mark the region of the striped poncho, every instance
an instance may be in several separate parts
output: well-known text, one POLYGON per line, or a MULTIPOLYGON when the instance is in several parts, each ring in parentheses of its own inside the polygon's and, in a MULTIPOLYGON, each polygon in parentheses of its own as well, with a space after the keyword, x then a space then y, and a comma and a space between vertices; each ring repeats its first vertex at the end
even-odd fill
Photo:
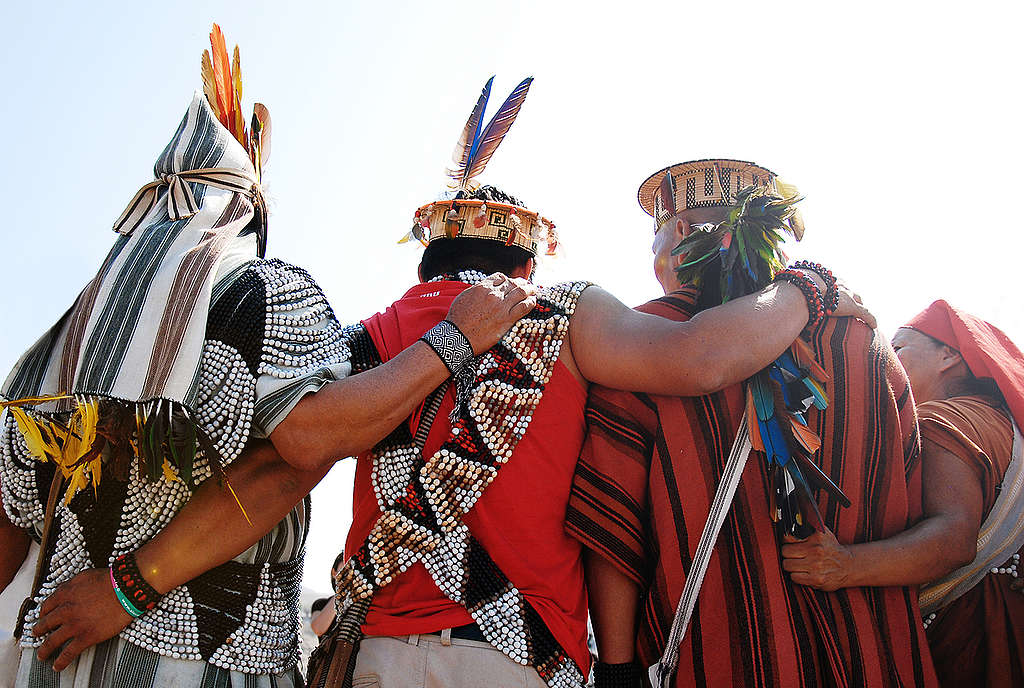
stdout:
MULTIPOLYGON (((770 516, 765 462, 755 457, 748 461, 710 563, 689 630, 682 643, 675 685, 778 687, 853 686, 935 686, 935 678, 920 622, 915 590, 907 588, 853 588, 827 593, 792 584, 783 572, 770 516)), ((744 408, 742 385, 699 398, 664 397, 592 388, 588 405, 588 437, 578 466, 567 517, 568 531, 640 585, 642 594, 636 650, 646 668, 661 656, 685 579, 744 408)), ((846 510, 824 493, 818 498, 822 516, 841 542, 850 543, 882 538, 904 530, 920 513, 920 486, 909 486, 906 477, 918 460, 917 428, 908 382, 890 347, 863 324, 849 319, 829 319, 810 340, 817 359, 830 375, 828 411, 809 411, 809 426, 824 440, 818 462, 854 503, 846 510)), ((654 301, 639 309, 681 322, 694 314, 696 293, 690 288, 654 301)))

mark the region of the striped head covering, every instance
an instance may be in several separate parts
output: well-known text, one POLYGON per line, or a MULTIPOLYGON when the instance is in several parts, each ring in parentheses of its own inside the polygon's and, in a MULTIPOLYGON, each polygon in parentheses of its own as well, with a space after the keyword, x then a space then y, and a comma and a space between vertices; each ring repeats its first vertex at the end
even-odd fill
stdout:
POLYGON ((87 284, 65 315, 20 358, 0 391, 7 399, 55 393, 106 397, 134 403, 163 398, 193 407, 197 393, 197 374, 211 300, 217 278, 258 257, 263 214, 254 168, 245 149, 217 120, 204 96, 197 93, 177 130, 154 164, 155 181, 141 188, 114 227, 119 234, 94 278, 87 284))

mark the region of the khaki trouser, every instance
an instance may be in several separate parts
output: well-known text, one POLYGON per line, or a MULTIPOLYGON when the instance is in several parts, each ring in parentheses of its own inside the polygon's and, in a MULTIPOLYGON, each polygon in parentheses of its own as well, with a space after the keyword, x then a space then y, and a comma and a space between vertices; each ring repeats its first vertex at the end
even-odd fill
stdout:
POLYGON ((533 668, 517 664, 488 643, 453 638, 445 631, 440 635, 416 635, 396 637, 382 636, 363 637, 359 648, 354 673, 353 688, 477 688, 482 686, 497 688, 546 688, 545 684, 533 668))

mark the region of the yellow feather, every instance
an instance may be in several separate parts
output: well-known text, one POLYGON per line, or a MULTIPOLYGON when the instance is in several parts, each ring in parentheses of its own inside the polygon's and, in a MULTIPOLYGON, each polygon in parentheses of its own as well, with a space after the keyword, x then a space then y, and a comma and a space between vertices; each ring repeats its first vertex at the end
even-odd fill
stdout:
POLYGON ((0 408, 4 408, 18 406, 33 406, 54 401, 71 398, 69 395, 61 394, 46 395, 27 397, 6 401, 0 400, 0 408))
POLYGON ((179 481, 181 480, 177 474, 173 471, 172 467, 167 459, 165 458, 162 465, 163 474, 165 479, 169 482, 179 481))
POLYGON ((65 495, 64 502, 66 506, 77 492, 88 485, 88 480, 85 474, 86 466, 83 464, 74 469, 71 475, 70 480, 65 495))
POLYGON ((240 65, 240 55, 238 46, 236 45, 233 52, 233 57, 231 70, 235 94, 236 104, 242 100, 242 83, 240 65))
POLYGON ((94 494, 98 499, 98 484, 100 483, 102 472, 102 457, 98 456, 97 458, 89 462, 89 468, 92 479, 92 482, 94 490, 94 494))
POLYGON ((25 411, 18 407, 12 406, 8 409, 15 417, 18 427, 25 441, 26 446, 30 454, 36 458, 44 461, 48 460, 48 452, 39 425, 25 411))
POLYGON ((231 493, 239 507, 249 525, 253 525, 252 522, 248 516, 246 511, 240 501, 240 500, 225 476, 225 484, 228 489, 231 493))
POLYGON ((203 84, 203 91, 215 115, 219 120, 223 118, 217 102, 216 85, 212 61, 209 50, 204 50, 202 55, 201 64, 201 72, 203 84))

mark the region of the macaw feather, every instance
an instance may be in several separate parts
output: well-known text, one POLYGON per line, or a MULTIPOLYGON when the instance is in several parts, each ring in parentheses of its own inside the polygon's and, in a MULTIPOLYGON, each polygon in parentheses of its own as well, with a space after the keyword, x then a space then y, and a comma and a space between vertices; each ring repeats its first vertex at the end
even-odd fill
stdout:
POLYGON ((792 434, 799 444, 808 454, 812 454, 818 451, 821 445, 821 439, 809 428, 795 417, 791 416, 790 421, 792 434))
POLYGON ((827 474, 823 472, 819 466, 808 456, 796 452, 794 455, 807 479, 807 482, 812 485, 817 489, 823 489, 831 495, 836 498, 843 507, 849 508, 852 503, 839 486, 835 484, 827 474))
POLYGON ((272 122, 269 111, 264 104, 258 102, 254 104, 251 128, 250 147, 250 155, 258 175, 262 176, 263 169, 269 161, 271 149, 272 122))
POLYGON ((223 121, 223 114, 220 109, 217 94, 216 79, 212 62, 209 50, 204 50, 201 59, 201 73, 204 93, 211 108, 215 115, 219 120, 223 121))
POLYGON ((463 175, 461 187, 465 188, 466 184, 481 174, 492 156, 515 121, 528 93, 533 77, 528 77, 521 82, 506 99, 484 129, 479 134, 470 152, 465 171, 463 175))
POLYGON ((246 150, 251 151, 244 118, 241 113, 242 88, 239 50, 236 45, 233 52, 233 58, 229 56, 224 35, 218 24, 214 23, 210 35, 211 49, 204 52, 201 64, 204 92, 217 118, 246 150))
POLYGON ((807 369, 812 377, 819 381, 823 382, 828 381, 830 377, 823 367, 817 361, 811 347, 805 340, 799 338, 794 341, 790 348, 793 357, 799 367, 807 369))
POLYGON ((489 97, 494 75, 485 84, 477 101, 460 135, 452 156, 455 167, 447 172, 455 180, 457 188, 464 188, 465 176, 472 160, 472 155, 474 148, 477 143, 481 129, 483 116, 489 97))

